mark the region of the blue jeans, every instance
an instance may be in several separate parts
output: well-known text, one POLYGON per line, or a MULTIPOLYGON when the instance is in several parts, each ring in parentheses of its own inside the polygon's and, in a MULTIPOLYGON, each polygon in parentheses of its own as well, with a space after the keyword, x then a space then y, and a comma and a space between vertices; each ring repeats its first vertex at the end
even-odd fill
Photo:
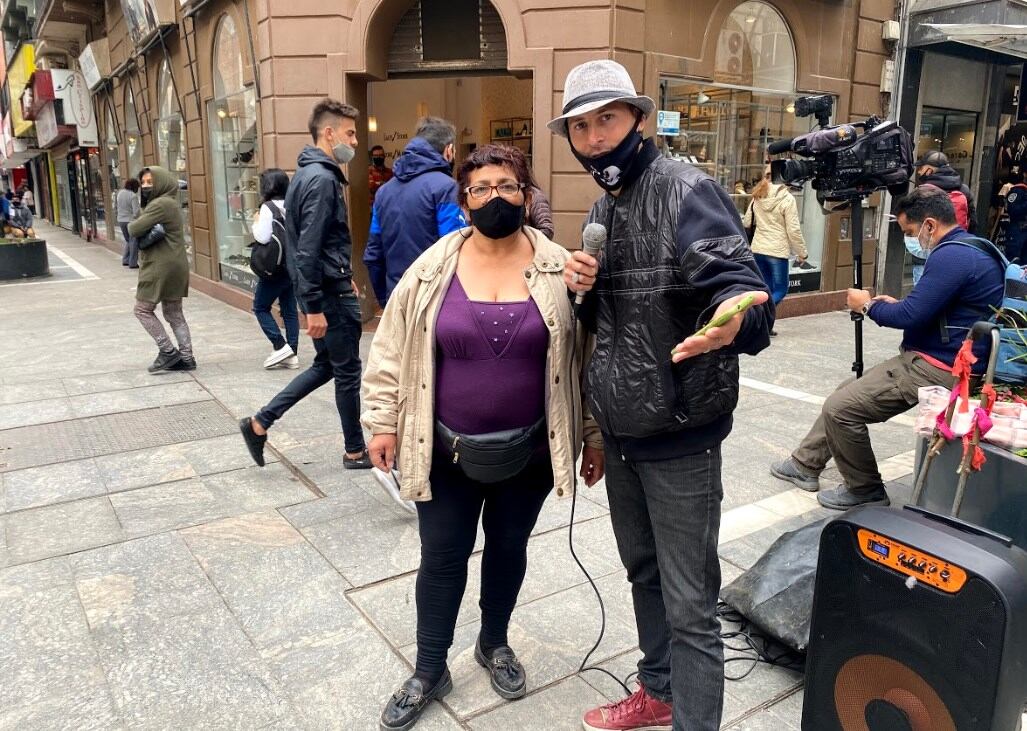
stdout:
POLYGON ((344 436, 346 452, 352 454, 362 452, 366 447, 360 421, 360 401, 361 365, 359 350, 362 328, 360 310, 356 295, 350 293, 339 295, 326 295, 322 301, 322 311, 329 325, 324 337, 313 340, 316 354, 311 366, 295 378, 264 407, 254 417, 267 430, 293 406, 315 390, 335 379, 335 398, 344 436))
POLYGON ((789 285, 789 260, 785 258, 775 257, 754 253, 753 255, 764 280, 770 289, 773 302, 776 305, 782 301, 787 294, 789 285))
POLYGON ((271 280, 258 279, 252 309, 264 333, 276 351, 288 343, 294 353, 298 353, 299 324, 292 282, 287 273, 283 271, 279 276, 271 280), (271 311, 271 307, 277 299, 282 317, 285 326, 286 336, 284 339, 271 311))
POLYGON ((673 704, 673 731, 718 731, 721 722, 724 684, 724 656, 716 612, 721 581, 718 547, 722 496, 720 446, 703 452, 662 461, 631 462, 618 458, 619 450, 607 445, 606 482, 611 518, 621 560, 631 585, 639 643, 643 656, 638 664, 639 680, 651 696, 673 704))

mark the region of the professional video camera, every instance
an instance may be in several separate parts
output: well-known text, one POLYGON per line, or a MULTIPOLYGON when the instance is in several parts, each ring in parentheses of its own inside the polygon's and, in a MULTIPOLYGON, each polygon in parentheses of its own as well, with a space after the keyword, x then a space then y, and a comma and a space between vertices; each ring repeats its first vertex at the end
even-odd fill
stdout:
POLYGON ((895 195, 904 193, 913 169, 913 147, 909 133, 893 121, 884 121, 872 115, 864 122, 828 126, 834 99, 827 95, 798 98, 795 103, 795 116, 800 117, 816 116, 821 129, 790 139, 777 141, 768 145, 767 154, 790 152, 813 159, 807 160, 783 159, 770 163, 773 182, 799 186, 809 179, 820 203, 846 201, 867 196, 877 190, 886 188, 895 195))

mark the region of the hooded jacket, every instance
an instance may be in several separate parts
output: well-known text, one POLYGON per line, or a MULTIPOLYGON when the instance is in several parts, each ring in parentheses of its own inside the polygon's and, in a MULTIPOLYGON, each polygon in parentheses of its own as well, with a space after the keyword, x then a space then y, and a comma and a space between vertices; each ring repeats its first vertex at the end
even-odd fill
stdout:
POLYGON ((137 219, 128 224, 129 235, 136 238, 144 237, 158 222, 165 229, 165 238, 152 246, 139 252, 139 275, 136 296, 137 300, 153 303, 179 299, 188 295, 189 276, 189 264, 185 242, 182 213, 178 199, 179 179, 164 167, 150 166, 149 170, 153 180, 152 197, 137 219))
POLYGON ((343 189, 347 182, 337 162, 318 147, 307 145, 298 156, 296 172, 289 186, 285 200, 286 218, 286 265, 302 310, 306 314, 321 314, 322 300, 326 295, 352 292, 351 240, 343 189))
POLYGON ((787 259, 792 254, 805 258, 807 251, 802 233, 795 199, 785 186, 772 184, 766 196, 759 199, 754 198, 742 221, 745 227, 751 226, 755 217, 756 228, 751 244, 752 253, 773 257, 787 259))
POLYGON ((936 169, 934 173, 916 179, 916 185, 931 184, 947 192, 959 191, 966 195, 969 219, 967 229, 968 233, 977 233, 976 203, 971 190, 963 183, 959 174, 950 165, 945 165, 936 169))
POLYGON ((363 259, 368 269, 372 285, 379 303, 384 306, 403 274, 425 250, 445 235, 466 226, 458 201, 458 188, 453 178, 449 162, 423 138, 414 137, 393 165, 393 179, 384 184, 375 195, 369 238, 363 259))
POLYGON ((768 291, 751 253, 736 208, 717 182, 691 165, 662 157, 652 140, 646 140, 634 165, 642 169, 638 177, 621 189, 618 196, 607 194, 595 203, 587 221, 605 224, 609 236, 602 252, 596 285, 587 297, 580 317, 596 333, 594 351, 586 372, 589 407, 614 455, 633 460, 658 460, 694 454, 717 446, 729 434, 739 393, 739 353, 754 354, 767 347, 775 310, 770 302, 748 310, 733 345, 672 364, 671 350, 711 319, 720 302, 748 291, 768 291))

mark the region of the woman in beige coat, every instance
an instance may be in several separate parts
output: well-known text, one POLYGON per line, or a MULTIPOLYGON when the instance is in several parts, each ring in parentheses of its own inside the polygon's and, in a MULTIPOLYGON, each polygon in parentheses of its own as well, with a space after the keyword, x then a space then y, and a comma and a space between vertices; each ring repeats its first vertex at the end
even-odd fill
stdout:
POLYGON ((753 200, 745 214, 743 224, 748 229, 755 225, 755 231, 751 238, 751 247, 757 264, 765 281, 770 289, 775 306, 785 298, 789 284, 789 255, 794 254, 801 263, 808 255, 801 228, 795 199, 784 185, 771 184, 769 170, 752 191, 753 200))
POLYGON ((602 440, 596 425, 584 412, 580 390, 580 359, 570 304, 562 278, 567 251, 524 223, 531 177, 523 153, 512 147, 489 145, 474 151, 458 169, 459 199, 472 225, 443 237, 412 264, 392 293, 374 338, 364 379, 362 424, 374 435, 368 447, 372 463, 383 472, 398 467, 402 498, 416 502, 421 544, 421 561, 416 584, 417 657, 414 675, 404 682, 383 708, 380 729, 410 729, 430 702, 453 688, 447 662, 480 517, 484 533, 480 601, 482 625, 475 647, 475 658, 490 674, 492 688, 503 698, 514 699, 526 694, 526 673, 507 641, 507 627, 525 574, 527 541, 550 490, 566 496, 573 489, 575 461, 584 439, 581 475, 590 486, 604 474, 602 440))

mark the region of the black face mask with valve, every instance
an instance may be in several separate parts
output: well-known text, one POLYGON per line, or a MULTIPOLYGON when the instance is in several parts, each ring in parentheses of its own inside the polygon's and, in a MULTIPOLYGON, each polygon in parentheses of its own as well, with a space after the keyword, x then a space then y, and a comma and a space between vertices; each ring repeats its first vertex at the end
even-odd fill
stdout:
POLYGON ((494 240, 506 238, 514 233, 523 225, 525 209, 523 204, 518 205, 511 203, 498 195, 482 207, 470 211, 470 217, 472 225, 485 236, 494 240))

